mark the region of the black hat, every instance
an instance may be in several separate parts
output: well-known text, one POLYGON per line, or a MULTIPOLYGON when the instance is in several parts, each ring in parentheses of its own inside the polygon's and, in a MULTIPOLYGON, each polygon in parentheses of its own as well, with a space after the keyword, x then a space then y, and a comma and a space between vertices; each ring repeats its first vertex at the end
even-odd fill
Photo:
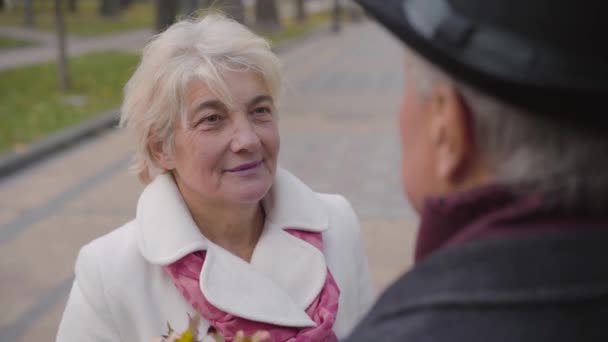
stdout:
POLYGON ((549 115, 590 126, 608 122, 608 31, 608 2, 603 0, 573 1, 569 0, 356 0, 371 15, 419 54, 451 75, 507 102, 541 114, 549 115))

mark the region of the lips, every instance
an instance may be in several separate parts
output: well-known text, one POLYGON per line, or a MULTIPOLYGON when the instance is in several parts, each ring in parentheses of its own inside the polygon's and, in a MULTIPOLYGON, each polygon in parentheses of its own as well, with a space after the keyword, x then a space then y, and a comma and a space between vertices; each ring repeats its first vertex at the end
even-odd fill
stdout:
POLYGON ((226 170, 229 172, 237 172, 249 170, 257 167, 262 164, 262 160, 258 161, 242 164, 234 168, 226 170))

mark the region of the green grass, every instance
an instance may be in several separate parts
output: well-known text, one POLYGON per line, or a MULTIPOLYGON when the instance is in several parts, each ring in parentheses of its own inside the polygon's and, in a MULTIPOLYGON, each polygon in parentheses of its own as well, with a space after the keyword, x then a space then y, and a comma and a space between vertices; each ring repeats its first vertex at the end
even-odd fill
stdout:
POLYGON ((138 61, 138 56, 126 53, 113 52, 93 54, 71 59, 70 66, 72 81, 72 90, 65 94, 58 89, 55 64, 47 64, 31 66, 0 72, 0 152, 15 150, 61 129, 81 122, 103 111, 117 107, 121 102, 123 86, 133 71, 138 61), (65 99, 70 96, 82 96, 83 104, 69 104, 65 99))
POLYGON ((22 47, 30 45, 32 43, 19 40, 16 40, 8 37, 2 36, 0 36, 0 50, 14 48, 22 47))
MULTIPOLYGON (((144 28, 152 28, 154 21, 154 11, 153 2, 149 1, 142 3, 136 2, 123 12, 117 18, 104 18, 98 14, 98 0, 79 0, 78 5, 78 12, 74 14, 68 12, 67 7, 64 12, 66 16, 66 24, 68 33, 86 37, 134 30, 144 28)), ((49 0, 34 0, 35 8, 35 28, 45 31, 50 31, 54 30, 54 2, 49 0)), ((0 25, 23 26, 24 18, 22 7, 18 7, 10 11, 6 10, 0 13, 0 25)))

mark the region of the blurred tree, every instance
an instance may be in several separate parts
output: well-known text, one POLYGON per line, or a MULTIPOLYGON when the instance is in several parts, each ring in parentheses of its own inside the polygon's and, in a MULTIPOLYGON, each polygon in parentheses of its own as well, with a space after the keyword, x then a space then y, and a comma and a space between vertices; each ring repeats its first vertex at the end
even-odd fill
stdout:
POLYGON ((340 0, 334 0, 333 6, 332 17, 332 31, 336 33, 340 31, 341 27, 341 7, 340 0))
POLYGON ((263 29, 270 30, 276 30, 280 29, 281 25, 280 24, 279 11, 275 0, 257 0, 255 9, 256 21, 256 25, 263 29))
POLYGON ((131 6, 134 2, 134 0, 120 0, 120 4, 121 10, 125 9, 131 6))
POLYGON ((34 22, 34 15, 35 17, 34 11, 33 0, 25 0, 23 1, 24 11, 24 25, 29 28, 33 27, 35 23, 34 22))
POLYGON ((77 4, 77 0, 68 0, 68 9, 70 13, 76 13, 78 10, 77 4))
POLYGON ((307 19, 307 13, 305 7, 305 0, 296 0, 296 18, 299 23, 304 23, 307 19))
POLYGON ((241 23, 245 23, 245 8, 242 0, 225 0, 217 2, 220 7, 225 13, 229 17, 241 23))
POLYGON ((0 11, 3 11, 5 8, 5 3, 4 1, 6 0, 0 0, 0 11))
POLYGON ((207 8, 212 7, 215 9, 219 10, 227 16, 241 23, 245 23, 245 9, 244 4, 242 0, 202 0, 202 8, 207 8))
POLYGON ((164 30, 173 23, 174 23, 179 9, 179 1, 173 0, 156 0, 156 9, 157 13, 156 18, 155 28, 158 33, 164 30))
POLYGON ((363 20, 364 13, 361 7, 353 1, 350 1, 345 4, 346 9, 347 13, 348 11, 349 19, 354 22, 360 21, 362 18, 363 20))
POLYGON ((198 10, 199 2, 198 0, 181 0, 180 3, 180 13, 187 15, 191 15, 192 14, 198 10))
POLYGON ((67 57, 66 36, 65 24, 62 4, 62 0, 55 0, 55 23, 57 35, 58 47, 58 58, 57 62, 58 78, 60 89, 64 90, 68 90, 70 87, 70 79, 68 63, 67 57))
POLYGON ((101 16, 108 17, 114 17, 120 14, 120 12, 122 7, 121 0, 100 0, 99 13, 101 16))

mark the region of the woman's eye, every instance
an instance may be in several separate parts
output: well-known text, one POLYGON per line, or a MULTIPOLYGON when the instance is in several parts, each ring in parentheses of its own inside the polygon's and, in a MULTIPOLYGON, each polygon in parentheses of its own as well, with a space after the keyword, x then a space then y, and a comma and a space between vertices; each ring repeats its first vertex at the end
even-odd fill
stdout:
POLYGON ((223 117, 217 114, 213 114, 206 117, 201 120, 200 123, 207 124, 216 124, 222 121, 223 117))
POLYGON ((263 116, 272 114, 272 111, 270 107, 257 107, 259 108, 255 108, 253 112, 256 116, 263 116))

